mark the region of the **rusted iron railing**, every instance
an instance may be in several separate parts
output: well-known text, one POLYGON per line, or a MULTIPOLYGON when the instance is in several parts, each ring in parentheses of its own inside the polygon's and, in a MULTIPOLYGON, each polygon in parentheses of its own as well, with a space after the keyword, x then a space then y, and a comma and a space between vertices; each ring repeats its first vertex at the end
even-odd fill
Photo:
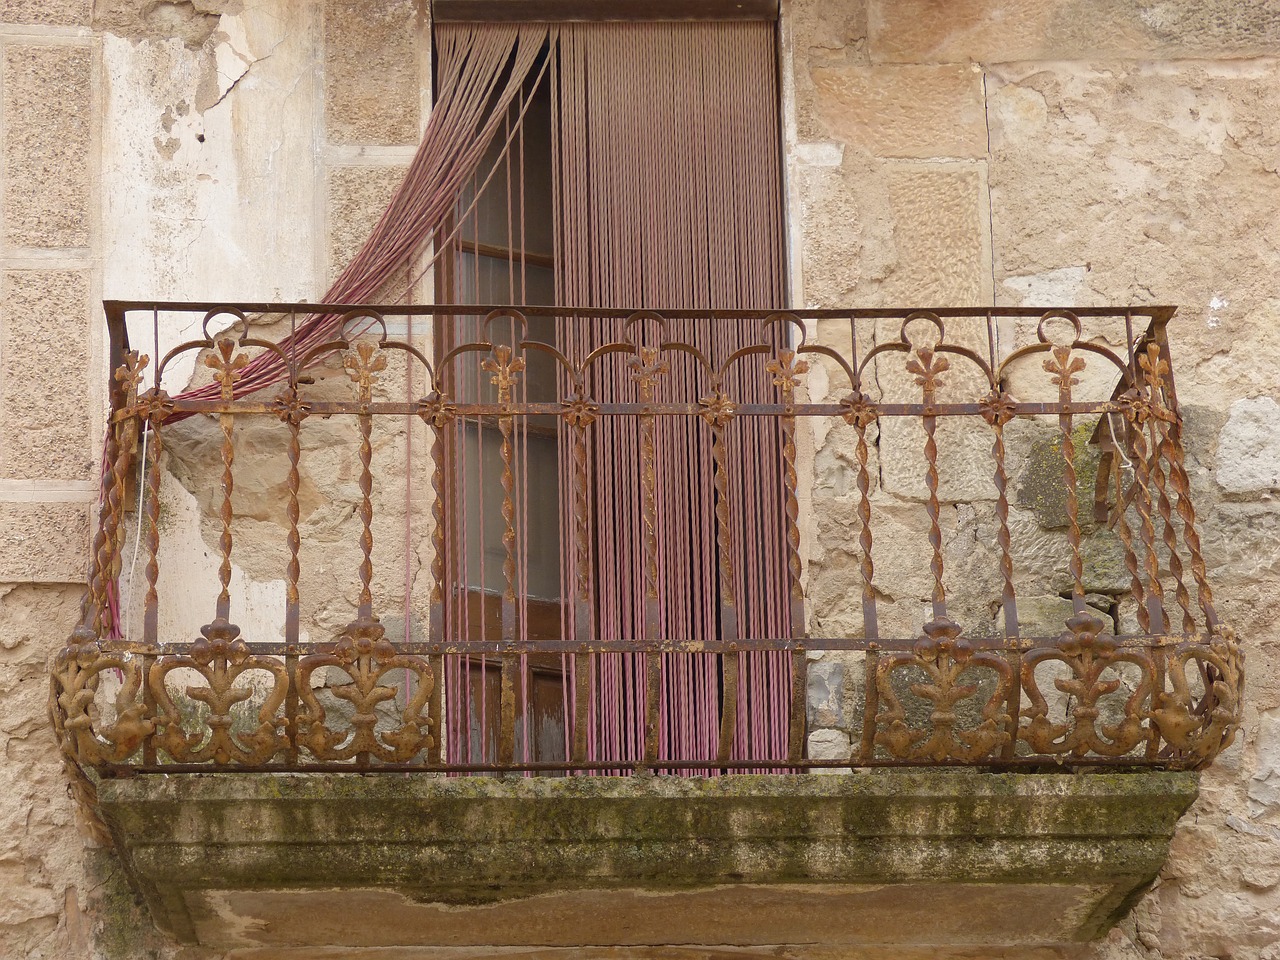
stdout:
MULTIPOLYGON (((112 303, 113 407, 83 617, 52 670, 51 715, 67 758, 105 774, 226 770, 492 771, 779 770, 890 765, 1201 767, 1231 742, 1240 720, 1243 667, 1235 637, 1215 612, 1190 495, 1166 329, 1172 309, 806 311, 782 314, 576 311, 570 309, 112 303), (718 536, 730 533, 724 502, 739 486, 726 452, 725 425, 740 417, 773 418, 781 436, 778 500, 792 594, 790 637, 742 636, 731 610, 721 609, 715 638, 594 636, 589 576, 564 603, 578 610, 572 632, 532 639, 520 629, 513 594, 513 489, 520 474, 513 427, 531 417, 554 418, 561 438, 581 450, 602 418, 683 418, 711 437, 718 536), (592 722, 589 658, 623 651, 642 656, 651 691, 668 658, 718 654, 721 724, 738 724, 737 662, 755 650, 789 653, 790 729, 785 756, 738 756, 725 735, 714 757, 661 754, 657 695, 645 697, 645 749, 633 758, 591 758, 582 728, 592 722), (349 626, 326 640, 301 637, 299 470, 309 420, 353 417, 358 481, 358 597, 349 626), (415 418, 431 436, 431 589, 423 637, 390 638, 375 612, 373 545, 374 420, 415 418), (181 417, 215 417, 221 439, 216 584, 209 586, 213 618, 197 638, 160 635, 161 477, 166 438, 181 417), (470 636, 446 627, 450 428, 465 417, 496 426, 504 464, 505 590, 489 629, 482 614, 470 636), (282 424, 288 495, 272 508, 285 519, 283 641, 258 640, 231 622, 237 429, 255 416, 282 424), (1018 618, 1018 533, 1011 528, 1009 431, 1028 419, 1057 432, 1066 520, 1061 566, 1070 582, 1071 613, 1055 629, 1030 635, 1018 618), (822 508, 855 514, 848 587, 862 622, 846 636, 806 636, 804 596, 803 425, 824 420, 849 426, 854 493, 822 508), (942 512, 947 457, 939 454, 939 425, 953 418, 991 444, 983 482, 989 482, 1001 583, 999 629, 978 636, 949 615, 942 512), (927 616, 915 636, 882 636, 877 561, 909 545, 880 539, 874 520, 875 449, 884 423, 897 417, 919 423, 923 563, 933 581, 927 616), (498 671, 498 750, 478 758, 442 752, 442 693, 447 659, 466 655, 498 671), (552 654, 571 665, 565 756, 542 761, 517 747, 522 657, 552 654), (820 650, 862 671, 848 685, 855 709, 847 757, 806 755, 806 669, 820 650), (195 355, 214 378, 216 396, 169 396, 149 359, 128 348, 126 318, 202 314, 201 334, 167 352, 160 369, 195 355), (1138 630, 1126 634, 1087 602, 1082 525, 1110 526, 1121 543, 1138 630), (649 390, 626 402, 592 397, 590 369, 608 357, 642 377, 678 355, 700 372, 698 397, 670 402, 649 390), (609 320, 622 335, 585 356, 559 353, 552 341, 497 336, 541 317, 555 324, 586 316, 609 320), (126 639, 113 606, 127 548, 128 506, 134 499, 145 582, 140 631, 126 639), (313 312, 344 313, 349 336, 296 355, 287 336, 266 340, 255 331, 313 312), (670 323, 732 324, 738 349, 723 357, 670 338, 670 323), (558 397, 530 402, 510 387, 535 351, 554 360, 558 397), (1092 512, 1078 503, 1081 426, 1101 453, 1092 512), (244 396, 236 390, 251 357, 273 356, 284 376, 275 386, 244 396), (378 388, 391 356, 417 371, 420 396, 399 401, 378 388), (732 370, 751 367, 776 390, 772 402, 743 403, 731 393, 732 370), (498 387, 490 400, 462 395, 455 374, 466 364, 498 387), (344 711, 325 710, 317 677, 337 673, 344 711), (445 343, 442 321, 473 316, 474 340, 445 343), (351 392, 317 394, 312 371, 327 365, 351 392), (388 333, 409 318, 435 345, 388 333), (826 395, 806 396, 818 365, 825 367, 826 395)), ((591 570, 593 497, 575 466, 572 495, 561 496, 580 570, 591 570)), ((637 445, 640 510, 676 465, 656 463, 653 443, 637 445)), ((731 563, 728 550, 706 562, 731 563)))

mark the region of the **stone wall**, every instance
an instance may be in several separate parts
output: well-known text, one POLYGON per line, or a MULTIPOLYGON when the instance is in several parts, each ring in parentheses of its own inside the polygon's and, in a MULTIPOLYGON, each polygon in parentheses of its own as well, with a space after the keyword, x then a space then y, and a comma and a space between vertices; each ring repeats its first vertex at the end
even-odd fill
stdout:
MULTIPOLYGON (((782 0, 790 226, 797 302, 809 306, 1174 303, 1182 308, 1171 332, 1197 505, 1221 611, 1247 645, 1249 681, 1244 737, 1203 777, 1201 801, 1183 823, 1161 880, 1108 942, 1074 951, 1007 949, 982 956, 1269 960, 1280 958, 1280 573, 1273 493, 1280 485, 1276 374, 1280 367, 1280 246, 1280 6, 1272 0, 782 0)), ((45 660, 76 619, 96 477, 106 366, 99 301, 104 297, 315 299, 362 240, 413 153, 426 97, 426 19, 415 0, 197 0, 172 4, 129 0, 3 0, 0 4, 0 613, 0 955, 18 957, 172 957, 175 949, 153 936, 111 858, 78 833, 45 717, 45 660)), ((845 551, 851 435, 837 429, 810 437, 806 531, 814 626, 857 629, 857 607, 841 607, 853 563, 845 551)), ((948 567, 955 572, 988 570, 992 501, 976 485, 948 502, 948 567)), ((919 495, 889 454, 878 463, 877 518, 918 534, 919 495)), ((815 663, 815 751, 842 744, 840 670, 815 663)), ((921 618, 922 571, 907 558, 883 569, 903 631, 921 618)), ((267 552, 236 575, 270 599, 280 574, 267 552)), ((1031 497, 1016 508, 1027 529, 1053 529, 1031 497)), ((1058 616, 1050 579, 1039 589, 1046 623, 1058 616)))
POLYGON ((100 48, 88 24, 89 0, 0 4, 0 413, 0 667, 0 750, 4 787, 0 789, 0 953, 14 957, 86 956, 93 921, 84 913, 92 886, 85 872, 83 847, 44 714, 47 695, 45 662, 65 624, 77 616, 88 534, 103 416, 103 334, 95 304, 102 285, 99 159, 100 48))
MULTIPOLYGON (((1247 710, 1243 738, 1203 776, 1201 800, 1184 821, 1160 881, 1111 939, 1092 951, 1098 957, 1280 957, 1280 725, 1277 516, 1271 499, 1279 483, 1276 410, 1280 252, 1273 240, 1280 203, 1280 144, 1272 118, 1280 106, 1280 6, 1274 3, 870 0, 794 0, 784 4, 788 80, 794 103, 788 147, 799 298, 807 306, 1176 304, 1171 340, 1191 462, 1189 468, 1217 601, 1248 650, 1247 710)), ((850 534, 849 437, 836 430, 814 438, 814 482, 808 575, 810 593, 841 628, 859 620, 858 610, 834 603, 856 568, 841 544, 850 534)), ((821 727, 810 749, 842 749, 847 740, 840 726, 842 665, 816 662, 810 721, 821 727)), ((965 557, 990 542, 989 503, 953 496, 946 560, 970 573, 965 557)), ((917 539, 923 512, 882 467, 872 507, 888 521, 903 519, 917 539)), ((893 556, 884 572, 886 587, 916 606, 927 596, 927 571, 893 556)), ((1014 504, 1012 523, 1049 533, 1053 526, 1032 496, 1014 504)), ((1060 619, 1057 592, 1047 588, 1035 607, 1046 621, 1060 619)), ((979 579, 965 590, 992 590, 979 579)))

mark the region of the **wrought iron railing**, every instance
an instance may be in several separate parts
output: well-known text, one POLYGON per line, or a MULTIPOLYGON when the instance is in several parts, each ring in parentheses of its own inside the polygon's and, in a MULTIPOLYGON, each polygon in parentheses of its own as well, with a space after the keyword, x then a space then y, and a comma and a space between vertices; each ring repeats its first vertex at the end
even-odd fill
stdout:
MULTIPOLYGON (((99 522, 92 548, 83 617, 52 669, 51 715, 67 758, 103 773, 229 770, 430 771, 796 770, 887 765, 1201 767, 1231 742, 1240 721, 1243 660, 1232 631, 1217 619, 1191 500, 1167 338, 1168 308, 668 313, 500 308, 108 303, 115 368, 99 522), (726 501, 740 486, 728 426, 739 417, 765 418, 780 437, 777 504, 790 593, 787 636, 751 636, 734 616, 731 588, 719 591, 715 637, 660 636, 650 603, 641 639, 595 635, 590 577, 561 602, 578 613, 563 633, 530 638, 513 587, 514 505, 521 453, 513 437, 536 417, 579 454, 567 458, 563 549, 591 570, 593 501, 583 451, 603 418, 637 420, 636 510, 652 533, 654 489, 677 464, 659 463, 644 431, 661 418, 685 419, 712 451, 716 538, 732 534, 726 501), (420 629, 391 637, 379 619, 373 554, 374 422, 414 420, 430 437, 429 586, 420 629), (305 432, 319 418, 349 418, 355 426, 349 453, 357 478, 354 607, 348 627, 317 641, 304 629, 299 491, 305 432), (204 584, 213 617, 197 637, 162 635, 162 464, 183 416, 217 421, 216 582, 204 584), (503 463, 504 589, 468 632, 448 624, 451 430, 469 419, 495 429, 503 463), (273 641, 231 621, 236 528, 233 485, 248 453, 236 450, 237 432, 263 418, 278 424, 286 481, 282 502, 264 505, 283 519, 285 595, 273 641), (1021 465, 1008 443, 1020 423, 1032 423, 1053 440, 1066 523, 1055 541, 1071 611, 1057 625, 1023 624, 1018 615, 1022 528, 1011 522, 1011 478, 1021 465), (951 462, 938 446, 943 424, 954 419, 990 453, 960 465, 988 485, 1000 594, 993 630, 952 617, 963 583, 948 583, 943 494, 951 462), (710 755, 676 756, 664 745, 658 680, 677 657, 717 656, 719 748, 710 755), (846 589, 858 624, 836 636, 806 635, 807 530, 823 511, 853 514, 846 589), (626 758, 602 759, 589 748, 593 657, 634 653, 643 694, 643 748, 626 758), (738 662, 758 651, 782 652, 790 691, 787 748, 770 756, 740 755, 733 732, 742 722, 738 662), (884 424, 915 421, 910 459, 923 485, 915 502, 924 536, 911 544, 883 538, 875 520, 878 457, 890 454, 884 424), (495 749, 450 750, 443 702, 449 664, 465 656, 495 674, 495 749), (553 656, 565 667, 564 756, 541 760, 520 744, 520 716, 528 730, 530 656, 553 656), (916 549, 932 584, 923 623, 909 635, 884 635, 877 562, 916 549), (848 754, 812 756, 806 745, 809 668, 818 656, 841 658, 848 754), (1088 601, 1085 540, 1105 527, 1118 539, 1133 617, 1129 633, 1088 601), (821 420, 843 425, 850 489, 827 501, 805 487, 807 430, 821 420), (497 330, 572 323, 589 316, 622 334, 586 355, 497 330), (152 332, 153 352, 163 344, 162 325, 177 315, 203 317, 200 333, 154 364, 130 348, 125 326, 152 332), (557 396, 531 401, 511 385, 535 351, 554 361, 557 396), (296 324, 315 312, 346 315, 347 338, 299 350, 296 324), (720 357, 671 333, 682 323, 732 326, 736 350, 720 357), (170 396, 162 376, 185 358, 196 357, 215 380, 204 392, 170 396), (607 361, 636 378, 635 395, 623 400, 592 396, 593 368, 607 361), (665 398, 653 379, 677 359, 696 371, 697 396, 665 398), (132 550, 141 557, 145 586, 131 591, 140 622, 121 612, 120 583, 132 550), (763 402, 733 396, 734 370, 765 377, 774 395, 763 402), (280 374, 276 384, 245 395, 239 387, 267 362, 280 374), (1093 446, 1093 508, 1081 507, 1084 446, 1093 446), (418 394, 395 400, 379 382, 395 374, 398 392, 416 376, 418 394), (491 379, 496 393, 463 395, 463 366, 474 384, 491 379), (459 317, 471 317, 473 339, 458 341, 459 317)), ((729 566, 732 552, 720 550, 706 562, 729 566)), ((653 535, 635 547, 652 560, 653 535)))

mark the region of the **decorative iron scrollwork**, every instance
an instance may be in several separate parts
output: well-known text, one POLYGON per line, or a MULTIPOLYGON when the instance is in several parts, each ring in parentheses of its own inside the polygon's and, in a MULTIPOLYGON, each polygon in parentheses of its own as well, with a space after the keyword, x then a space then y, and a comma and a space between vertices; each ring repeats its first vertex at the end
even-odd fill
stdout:
POLYGON ((1166 743, 1170 755, 1197 765, 1209 761, 1233 742, 1242 719, 1241 691, 1244 679, 1244 658, 1232 630, 1224 626, 1207 644, 1180 643, 1170 650, 1166 670, 1168 688, 1158 692, 1151 718, 1166 743), (1187 668, 1196 668, 1202 689, 1197 696, 1187 678, 1187 668))
POLYGON ((961 627, 947 618, 936 618, 923 626, 924 635, 910 652, 880 656, 874 676, 881 712, 876 719, 876 744, 898 760, 971 763, 995 757, 1012 736, 1005 705, 1013 682, 1013 671, 1002 654, 991 650, 977 651, 961 635, 961 627), (908 692, 931 705, 927 723, 912 722, 900 695, 898 676, 907 677, 913 672, 924 672, 925 681, 907 683, 908 692), (965 728, 962 707, 970 702, 974 725, 965 728), (973 680, 984 675, 992 684, 986 692, 973 680), (967 673, 970 682, 961 682, 967 673))
POLYGON ((191 644, 188 655, 160 658, 151 668, 148 682, 156 705, 156 744, 176 762, 256 765, 265 763, 289 745, 283 731, 288 722, 280 712, 290 683, 283 663, 279 658, 251 655, 235 626, 215 621, 202 629, 202 636, 191 644), (183 714, 170 692, 168 679, 178 670, 188 671, 173 678, 182 688, 187 700, 204 705, 208 712, 191 731, 187 730, 183 714), (239 721, 249 728, 237 731, 236 706, 253 699, 256 689, 249 681, 256 672, 270 677, 270 687, 253 717, 239 721), (193 674, 204 680, 203 684, 192 683, 193 674))
POLYGON ((140 694, 144 682, 141 656, 104 649, 88 631, 78 630, 56 658, 53 665, 51 707, 56 717, 55 726, 75 759, 90 766, 125 762, 136 755, 155 728, 155 721, 148 716, 140 694), (104 677, 117 685, 113 698, 114 720, 104 720, 97 700, 104 677))
POLYGON ((1022 686, 1029 705, 1023 709, 1019 737, 1034 753, 1082 758, 1091 754, 1110 757, 1125 756, 1152 736, 1146 716, 1154 686, 1155 666, 1150 652, 1121 647, 1103 628, 1102 620, 1083 612, 1070 618, 1057 646, 1032 649, 1022 659, 1022 686), (1070 672, 1068 677, 1053 680, 1055 690, 1067 697, 1065 718, 1060 722, 1050 719, 1050 705, 1036 674, 1037 666, 1052 662, 1064 664, 1070 672), (1140 676, 1113 722, 1108 722, 1098 705, 1101 699, 1120 690, 1124 680, 1117 670, 1121 664, 1133 664, 1140 676))
POLYGON ((402 656, 384 635, 384 627, 374 619, 354 621, 340 636, 332 653, 311 655, 300 659, 298 670, 299 693, 303 710, 298 719, 298 744, 319 760, 341 762, 364 756, 383 762, 407 763, 433 744, 431 720, 426 712, 435 680, 426 658, 402 656), (338 725, 329 724, 327 711, 318 698, 314 678, 318 671, 326 668, 343 673, 352 681, 328 688, 334 697, 351 705, 353 714, 338 725), (379 706, 396 700, 398 689, 383 681, 395 670, 404 670, 418 681, 399 712, 399 724, 380 730, 379 706))

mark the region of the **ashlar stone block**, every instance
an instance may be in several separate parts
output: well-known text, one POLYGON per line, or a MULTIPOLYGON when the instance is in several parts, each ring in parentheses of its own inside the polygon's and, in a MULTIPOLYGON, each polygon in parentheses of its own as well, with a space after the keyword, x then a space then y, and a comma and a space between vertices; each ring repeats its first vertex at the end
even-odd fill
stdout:
POLYGON ((0 22, 8 24, 24 24, 66 26, 86 25, 90 22, 93 4, 92 0, 1 0, 0 5, 0 22))
MULTIPOLYGON (((994 479, 995 467, 991 452, 992 438, 984 423, 972 423, 968 418, 940 418, 936 426, 937 466, 939 479, 938 496, 943 502, 969 502, 995 499, 997 495, 994 479)), ((920 419, 903 418, 883 418, 881 429, 881 475, 884 491, 906 499, 924 501, 929 495, 927 480, 929 465, 925 451, 927 436, 920 419)))
POLYGON ((96 418, 92 416, 88 381, 90 363, 88 277, 77 271, 9 271, 0 280, 4 300, 0 308, 0 369, 4 373, 0 391, 0 426, 6 438, 0 448, 0 476, 9 479, 92 479, 94 467, 92 431, 96 418))
POLYGON ((417 4, 412 0, 329 0, 325 5, 325 98, 327 133, 330 142, 342 144, 413 144, 419 142, 420 88, 418 69, 417 4))
POLYGON ((1280 18, 1272 2, 1237 3, 1232 0, 1169 0, 1157 3, 1130 0, 968 0, 871 0, 869 19, 870 51, 872 62, 917 63, 1123 58, 1142 59, 1268 55, 1280 50, 1280 18))
POLYGON ((5 194, 3 214, 6 240, 12 245, 34 247, 83 247, 90 242, 90 161, 91 57, 88 47, 57 45, 15 44, 5 47, 2 75, 3 90, 5 194))
POLYGON ((84 580, 90 543, 89 505, 69 503, 0 503, 0 582, 27 583, 70 583, 84 580))
MULTIPOLYGON (((799 181, 802 201, 804 299, 812 306, 956 306, 990 303, 989 247, 984 182, 975 162, 925 163, 914 161, 871 160, 849 150, 840 167, 804 168, 799 181)), ((896 335, 897 326, 885 331, 896 335)))
POLYGON ((327 189, 330 281, 337 277, 357 253, 384 211, 391 198, 404 179, 408 168, 398 165, 386 166, 350 166, 336 167, 330 172, 327 189))
POLYGON ((1280 488, 1280 407, 1273 398, 1267 396, 1237 400, 1231 407, 1230 415, 1219 436, 1216 478, 1223 489, 1232 494, 1253 494, 1264 493, 1280 488))
POLYGON ((867 31, 867 0, 807 0, 791 6, 788 23, 797 62, 809 62, 841 58, 864 59, 867 31))
POLYGON ((889 179, 889 194, 893 218, 893 236, 898 258, 898 270, 893 282, 894 292, 898 304, 962 306, 978 305, 989 300, 984 252, 989 245, 984 234, 982 184, 979 172, 970 165, 957 165, 938 170, 912 164, 893 169, 889 179))
POLYGON ((987 146, 981 77, 969 64, 933 66, 882 66, 836 65, 813 68, 814 110, 829 136, 876 156, 896 158, 975 158, 985 155, 987 146))

